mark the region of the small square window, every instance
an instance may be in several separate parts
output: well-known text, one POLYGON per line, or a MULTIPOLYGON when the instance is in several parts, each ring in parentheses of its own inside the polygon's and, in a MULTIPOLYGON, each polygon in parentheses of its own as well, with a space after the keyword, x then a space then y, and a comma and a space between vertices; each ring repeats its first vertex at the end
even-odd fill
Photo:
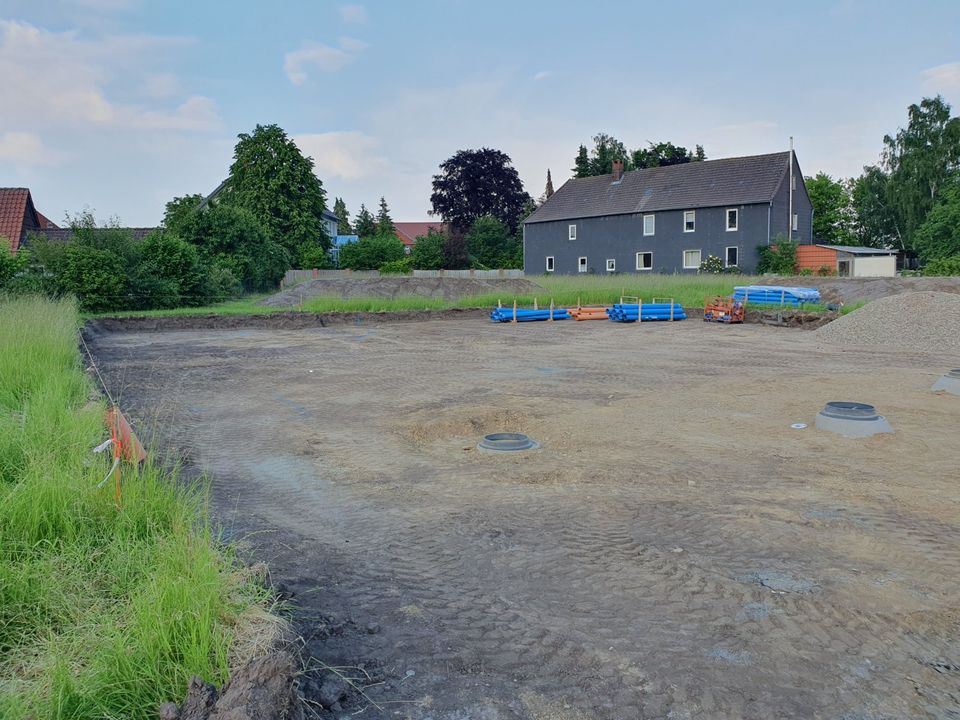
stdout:
POLYGON ((577 236, 577 226, 574 224, 570 224, 568 227, 568 239, 572 241, 572 240, 576 240, 577 236))
POLYGON ((727 246, 725 254, 725 267, 734 267, 738 266, 738 246, 727 246))
POLYGON ((546 272, 553 272, 555 268, 555 261, 554 256, 546 256, 546 272))
POLYGON ((588 269, 588 261, 587 257, 578 257, 578 272, 582 273, 586 273, 588 269))
POLYGON ((655 215, 651 214, 643 215, 643 236, 653 236, 655 233, 655 215))
POLYGON ((643 270, 652 270, 653 266, 652 256, 653 252, 638 252, 636 255, 636 268, 638 271, 643 270))
POLYGON ((615 259, 606 259, 606 268, 607 272, 614 272, 616 269, 616 263, 615 259))
POLYGON ((727 209, 726 214, 726 231, 738 231, 738 209, 727 209))
POLYGON ((683 265, 684 269, 699 269, 701 264, 701 250, 697 249, 698 250, 685 250, 683 253, 683 265))
POLYGON ((684 232, 690 233, 695 231, 695 211, 685 211, 683 215, 684 228, 684 232))

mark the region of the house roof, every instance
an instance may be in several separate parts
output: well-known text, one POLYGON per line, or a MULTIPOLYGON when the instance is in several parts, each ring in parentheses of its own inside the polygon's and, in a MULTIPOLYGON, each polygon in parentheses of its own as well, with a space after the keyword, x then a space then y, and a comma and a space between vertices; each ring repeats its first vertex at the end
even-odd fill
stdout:
POLYGON ((10 250, 15 251, 20 245, 20 241, 23 237, 23 220, 28 208, 33 208, 33 204, 30 200, 30 191, 26 188, 0 188, 0 237, 6 238, 10 250))
POLYGON ((619 182, 612 182, 612 174, 568 180, 527 219, 526 224, 568 219, 680 209, 766 203, 771 201, 789 169, 790 152, 778 153, 695 162, 625 172, 619 182))
POLYGON ((838 252, 850 253, 852 255, 895 255, 900 251, 883 248, 861 247, 857 245, 822 245, 817 242, 817 247, 827 248, 829 250, 835 250, 838 252))
POLYGON ((442 222, 394 222, 394 229, 398 237, 404 245, 411 246, 414 244, 417 237, 427 235, 430 229, 440 232, 445 232, 445 224, 442 222))
POLYGON ((45 230, 48 229, 59 229, 59 226, 48 219, 48 218, 38 211, 35 212, 39 221, 40 228, 45 230))

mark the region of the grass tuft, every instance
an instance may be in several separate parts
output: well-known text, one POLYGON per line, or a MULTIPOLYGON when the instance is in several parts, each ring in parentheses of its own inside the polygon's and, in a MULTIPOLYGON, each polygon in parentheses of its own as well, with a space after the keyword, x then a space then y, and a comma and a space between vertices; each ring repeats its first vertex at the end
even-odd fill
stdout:
POLYGON ((99 488, 111 458, 91 455, 90 449, 104 440, 103 409, 81 367, 77 344, 79 317, 72 302, 29 298, 0 299, 0 718, 154 718, 159 703, 182 698, 192 674, 218 684, 227 680, 229 650, 241 616, 263 600, 263 593, 218 545, 208 522, 205 488, 183 485, 150 461, 139 469, 123 466, 123 510, 114 507, 112 484, 99 488))

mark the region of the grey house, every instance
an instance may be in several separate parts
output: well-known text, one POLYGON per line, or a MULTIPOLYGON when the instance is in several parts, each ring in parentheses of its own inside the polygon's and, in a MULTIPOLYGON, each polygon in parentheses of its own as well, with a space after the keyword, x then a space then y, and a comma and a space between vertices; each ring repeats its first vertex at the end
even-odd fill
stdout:
POLYGON ((780 234, 801 242, 811 242, 812 208, 796 158, 792 152, 713 160, 624 172, 620 161, 614 161, 612 175, 569 180, 524 222, 524 270, 526 275, 629 272, 694 273, 709 255, 718 256, 726 267, 736 266, 744 272, 755 272, 759 258, 756 247, 769 244, 780 234))

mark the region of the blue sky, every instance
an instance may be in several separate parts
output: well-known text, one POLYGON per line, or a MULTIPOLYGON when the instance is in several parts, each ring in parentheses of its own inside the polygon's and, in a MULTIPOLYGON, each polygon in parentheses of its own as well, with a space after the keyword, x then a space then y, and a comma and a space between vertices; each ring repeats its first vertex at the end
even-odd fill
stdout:
POLYGON ((395 220, 427 220, 431 178, 440 163, 460 148, 495 147, 511 156, 530 194, 539 196, 549 167, 557 187, 569 177, 577 147, 602 130, 620 138, 630 148, 665 139, 689 147, 701 143, 712 158, 783 150, 792 134, 804 174, 854 175, 878 158, 883 136, 905 122, 906 105, 938 92, 960 110, 960 2, 840 0, 788 4, 765 2, 525 2, 521 0, 347 3, 233 0, 229 3, 132 0, 0 0, 0 186, 30 186, 39 209, 56 221, 85 207, 129 225, 157 225, 165 202, 175 195, 212 190, 226 175, 237 134, 262 123, 279 123, 315 161, 330 202, 342 195, 351 213, 386 196, 395 220))

